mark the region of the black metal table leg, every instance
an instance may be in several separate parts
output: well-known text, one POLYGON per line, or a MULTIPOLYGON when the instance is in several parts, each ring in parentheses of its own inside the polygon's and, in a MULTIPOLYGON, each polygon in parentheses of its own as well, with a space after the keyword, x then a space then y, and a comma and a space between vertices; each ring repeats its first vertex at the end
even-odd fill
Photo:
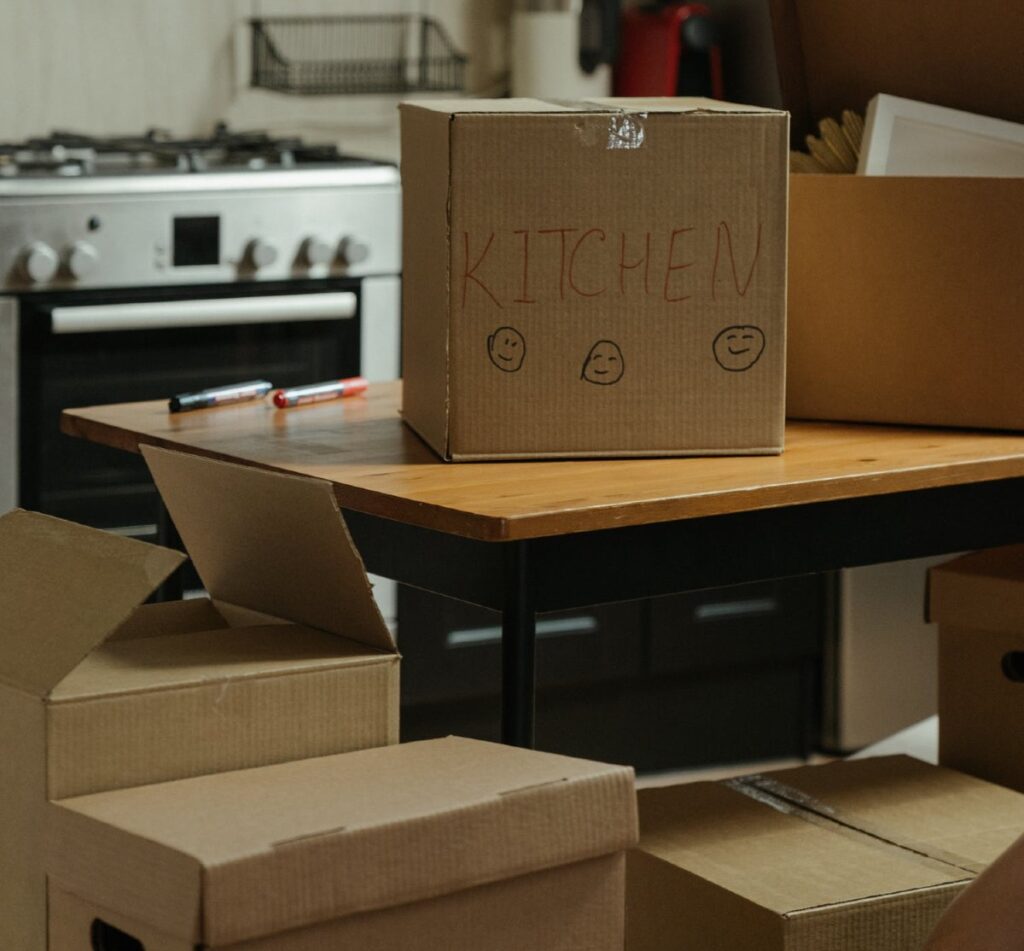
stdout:
MULTIPOLYGON (((157 542, 165 547, 177 550, 183 550, 182 541, 166 507, 162 499, 157 499, 157 542)), ((154 599, 159 602, 179 600, 183 597, 183 571, 179 566, 156 591, 154 599)))
POLYGON ((502 624, 502 711, 501 732, 502 742, 509 745, 531 748, 535 745, 535 646, 536 638, 535 593, 527 541, 507 543, 504 572, 504 602, 502 624))

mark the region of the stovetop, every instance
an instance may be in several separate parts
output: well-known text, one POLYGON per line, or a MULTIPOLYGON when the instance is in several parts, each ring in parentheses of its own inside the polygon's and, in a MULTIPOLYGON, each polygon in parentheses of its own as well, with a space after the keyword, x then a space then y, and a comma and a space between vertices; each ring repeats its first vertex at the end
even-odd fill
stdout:
POLYGON ((296 137, 273 137, 262 131, 237 132, 220 123, 209 137, 176 138, 165 131, 153 129, 139 136, 96 137, 72 132, 56 131, 47 136, 14 143, 0 143, 0 179, 68 179, 101 176, 132 176, 226 172, 252 172, 314 168, 372 168, 382 163, 343 154, 334 144, 309 144, 296 137))
POLYGON ((274 137, 262 132, 235 132, 219 125, 210 137, 181 139, 156 130, 137 136, 98 138, 64 131, 19 143, 0 144, 0 289, 42 291, 116 287, 301 280, 400 273, 400 183, 395 165, 345 155, 332 144, 308 144, 297 138, 274 137))

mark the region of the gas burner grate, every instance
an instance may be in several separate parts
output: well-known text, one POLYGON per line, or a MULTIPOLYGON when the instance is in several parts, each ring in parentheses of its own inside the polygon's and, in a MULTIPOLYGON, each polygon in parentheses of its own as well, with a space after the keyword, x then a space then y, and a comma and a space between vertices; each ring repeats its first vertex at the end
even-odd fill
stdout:
POLYGON ((262 131, 234 131, 219 123, 210 136, 179 138, 162 129, 151 129, 139 136, 94 136, 63 130, 17 143, 0 144, 0 176, 85 176, 100 173, 180 172, 191 173, 221 170, 253 170, 294 168, 299 166, 351 164, 358 161, 345 156, 332 144, 308 144, 296 137, 273 137, 262 131))

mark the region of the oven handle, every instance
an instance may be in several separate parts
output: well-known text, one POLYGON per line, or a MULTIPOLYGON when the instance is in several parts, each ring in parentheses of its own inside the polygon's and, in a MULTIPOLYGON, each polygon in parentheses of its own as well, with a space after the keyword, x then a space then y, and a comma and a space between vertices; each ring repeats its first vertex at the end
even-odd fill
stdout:
POLYGON ((354 292, 336 292, 262 297, 249 297, 58 307, 52 309, 52 332, 58 334, 147 330, 203 326, 233 325, 345 319, 354 317, 357 310, 357 298, 354 292))

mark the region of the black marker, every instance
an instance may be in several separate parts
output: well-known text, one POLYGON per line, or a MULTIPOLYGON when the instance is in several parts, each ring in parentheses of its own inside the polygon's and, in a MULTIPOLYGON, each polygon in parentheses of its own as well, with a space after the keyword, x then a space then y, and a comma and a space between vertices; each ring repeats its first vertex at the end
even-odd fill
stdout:
POLYGON ((185 393, 174 396, 169 400, 169 412, 175 413, 263 398, 273 387, 271 382, 263 380, 256 380, 228 386, 211 388, 192 393, 185 393))

